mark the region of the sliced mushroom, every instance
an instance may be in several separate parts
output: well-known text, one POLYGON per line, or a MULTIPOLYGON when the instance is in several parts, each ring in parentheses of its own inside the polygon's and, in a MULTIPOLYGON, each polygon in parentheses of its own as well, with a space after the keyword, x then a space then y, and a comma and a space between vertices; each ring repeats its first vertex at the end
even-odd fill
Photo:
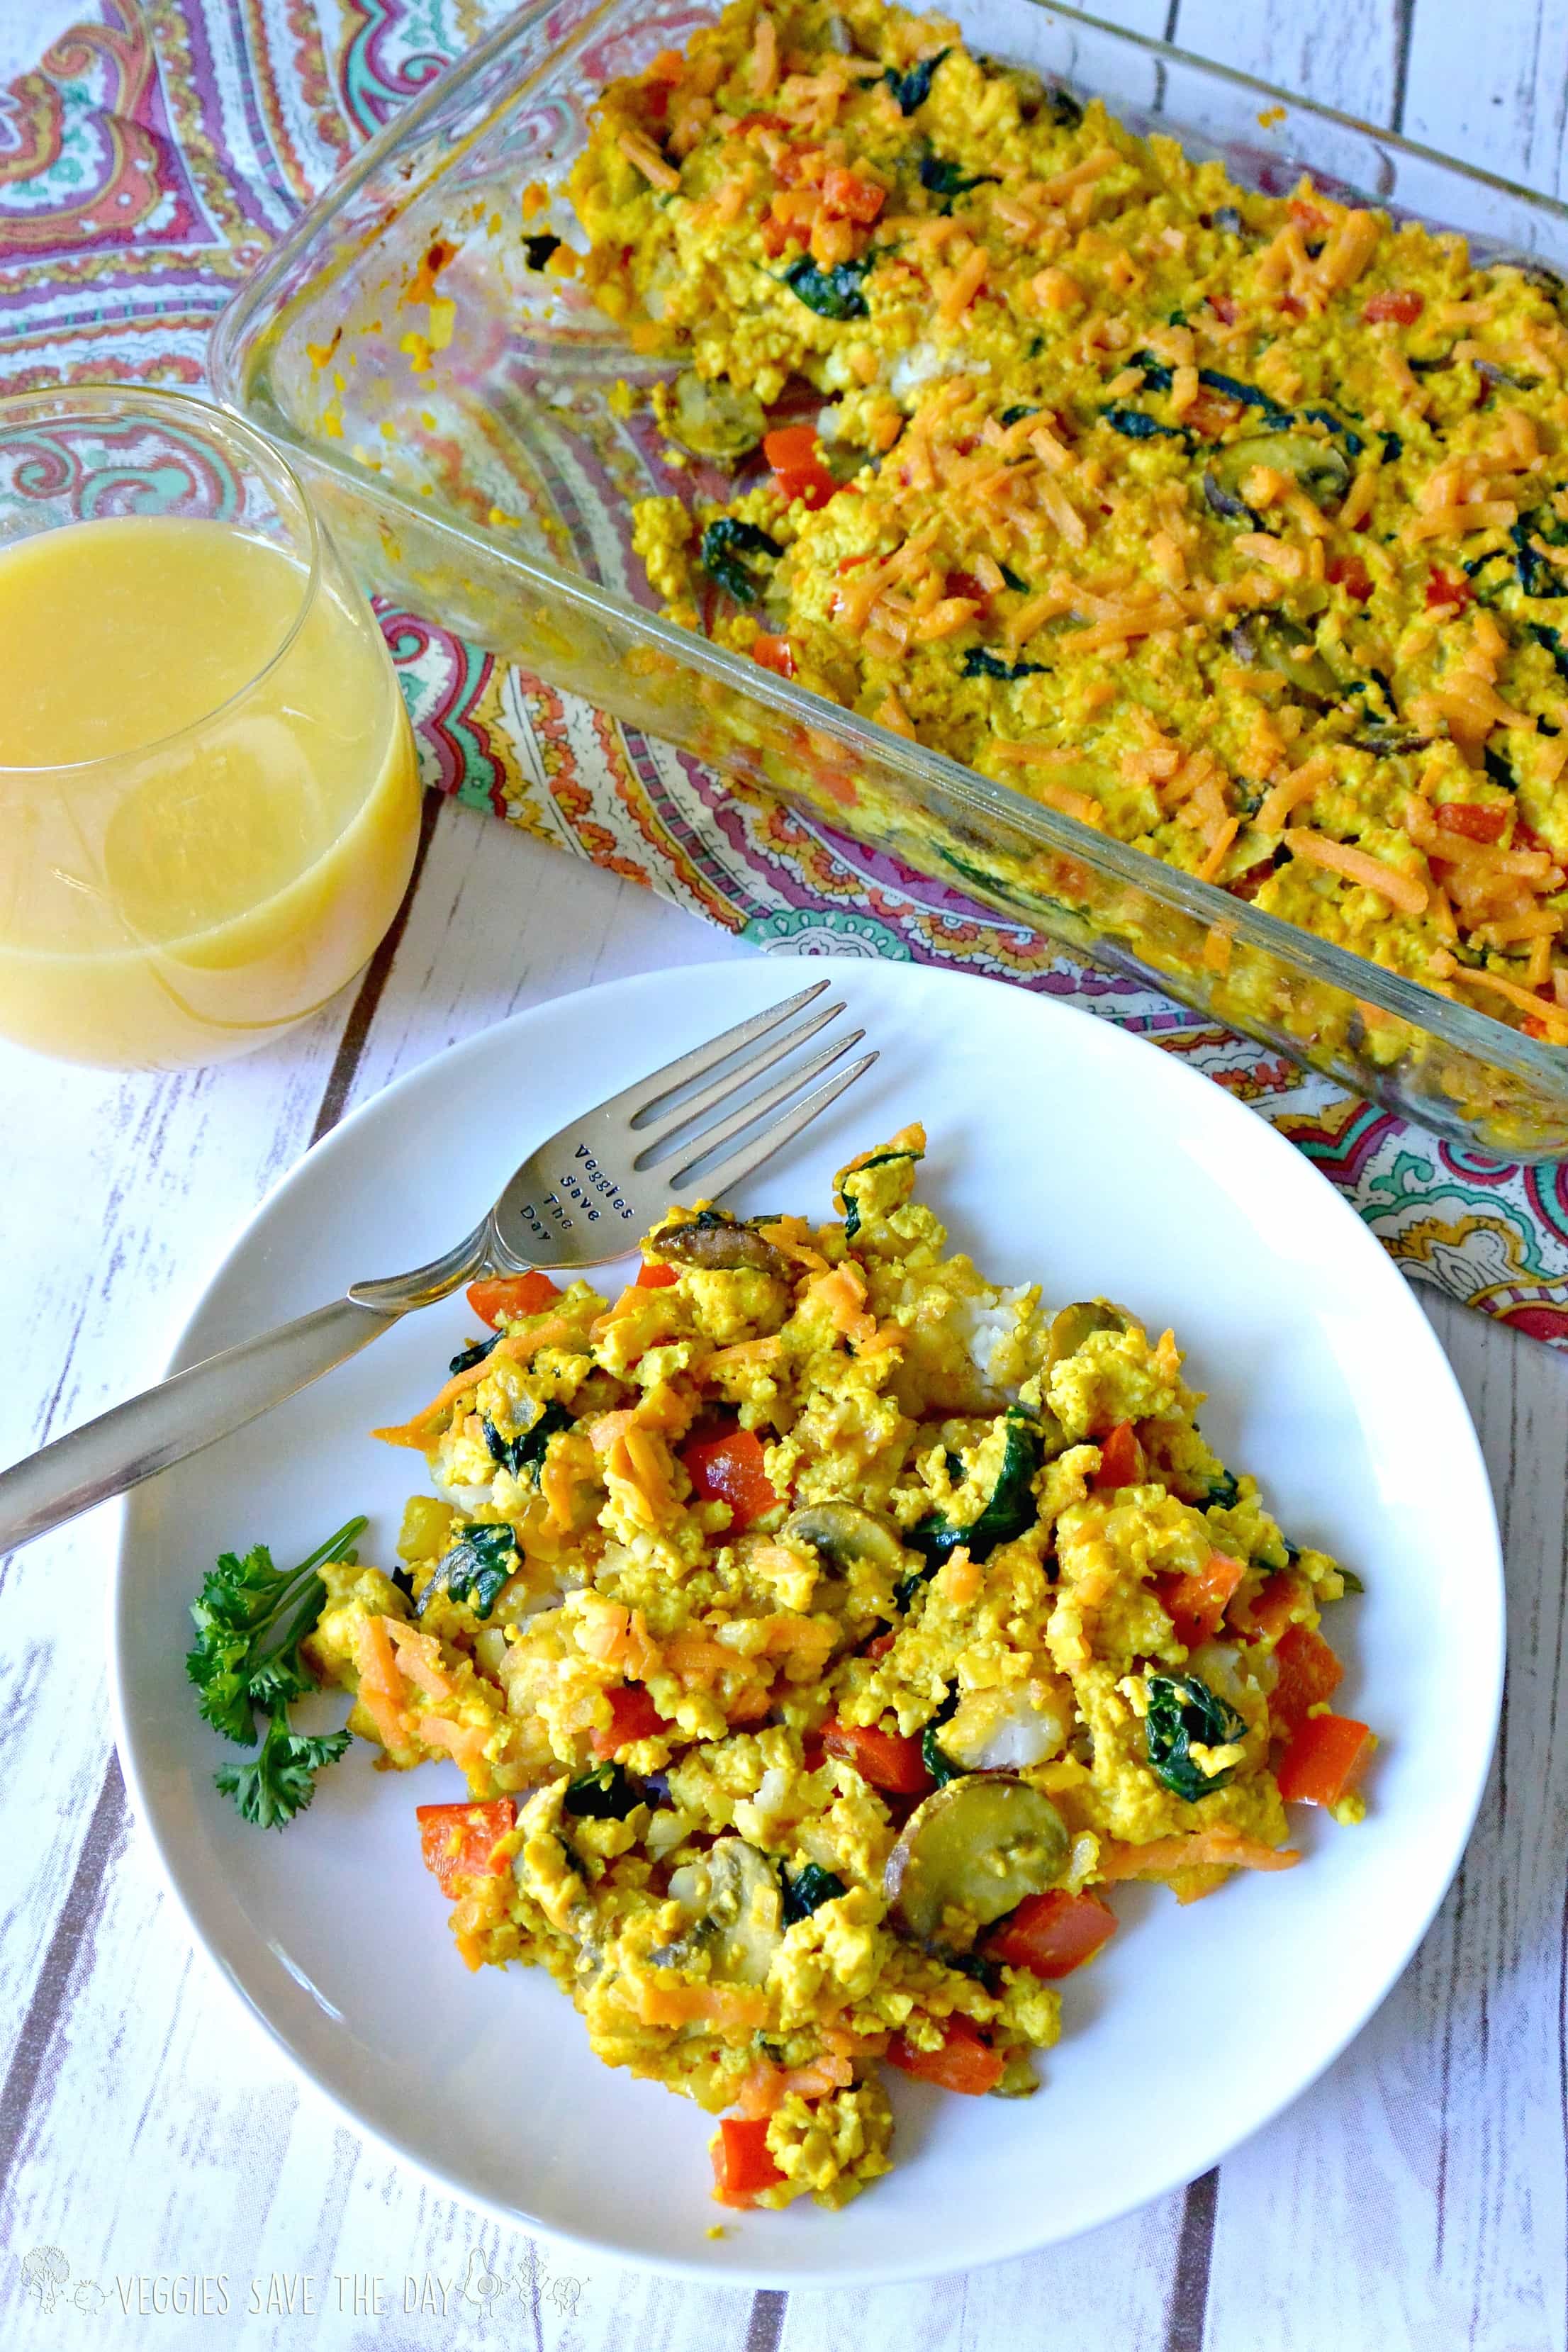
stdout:
POLYGON ((693 1916, 690 1927, 651 1956, 659 1966, 680 1967, 702 1952, 709 1956, 713 1978, 730 1983, 758 1985, 764 1983, 783 1935, 781 1894, 776 1873, 765 1857, 737 1836, 721 1837, 703 1857, 675 1871, 669 1882, 669 1895, 693 1916))
POLYGON ((910 1565, 901 1540, 889 1522, 859 1506, 842 1501, 827 1501, 796 1509, 784 1522, 780 1535, 811 1545, 825 1563, 847 1574, 858 1565, 882 1570, 896 1579, 905 1573, 910 1565))
POLYGON ((1525 256, 1500 256, 1493 258, 1491 266, 1495 268, 1504 268, 1511 270, 1549 294, 1554 300, 1568 294, 1568 289, 1562 275, 1555 269, 1532 257, 1525 256))
POLYGON ((1099 1330, 1124 1333, 1132 1327, 1133 1318, 1123 1309, 1106 1301, 1072 1302, 1058 1311, 1052 1322, 1047 1340, 1046 1368, 1047 1371, 1077 1352, 1088 1338, 1099 1330))
POLYGON ((1224 521, 1245 522, 1257 530, 1261 520, 1252 508, 1237 493, 1224 485, 1212 467, 1205 471, 1202 486, 1205 501, 1212 512, 1224 521))
POLYGON ((689 368, 676 378, 666 428, 668 436, 695 455, 729 466, 739 461, 760 443, 766 426, 765 414, 755 395, 720 381, 708 381, 689 368))
POLYGON ((1332 443, 1306 434, 1283 431, 1245 437, 1217 451, 1205 478, 1205 491, 1211 506, 1236 520, 1253 513, 1240 495, 1247 476, 1255 467, 1264 467, 1290 478, 1321 509, 1340 503, 1350 488, 1352 473, 1348 460, 1332 443), (1232 513, 1229 500, 1240 508, 1240 514, 1232 513))
POLYGON ((901 1932, 921 1946, 937 1950, 967 1948, 976 1928, 990 1925, 1057 1881, 1068 1863, 1070 1837, 1058 1808, 1035 1787, 1011 1774, 962 1775, 926 1798, 910 1817, 889 1859, 883 1881, 891 1919, 901 1932))
POLYGON ((650 1236, 651 1245, 658 1256, 679 1265, 709 1271, 754 1270, 787 1279, 790 1266, 782 1253, 750 1225, 706 1210, 689 1223, 665 1228, 650 1236))
POLYGON ((1406 756, 1428 748, 1434 739, 1406 729, 1373 726, 1349 739, 1352 747, 1365 751, 1376 757, 1406 756))
POLYGON ((1265 619, 1255 617, 1231 629, 1227 641, 1236 656, 1246 664, 1277 670, 1299 694, 1309 700, 1321 703, 1342 699, 1342 688, 1318 649, 1311 632, 1280 615, 1265 619))

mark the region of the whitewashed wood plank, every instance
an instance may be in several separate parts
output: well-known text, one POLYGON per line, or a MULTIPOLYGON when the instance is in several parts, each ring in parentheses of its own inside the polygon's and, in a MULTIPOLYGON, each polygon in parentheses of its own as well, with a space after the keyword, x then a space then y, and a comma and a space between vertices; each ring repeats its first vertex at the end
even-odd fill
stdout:
MULTIPOLYGON (((851 2292, 794 2294, 788 2299, 780 2352, 992 2352, 1016 2345, 1036 2352, 1157 2352, 1166 2345, 1184 2200, 1177 2192, 1123 2220, 1033 2257, 914 2285, 851 2292)), ((931 2215, 932 2231, 940 2235, 941 2214, 931 2215)))
POLYGON ((1180 47, 1284 89, 1381 124, 1389 121, 1393 110, 1398 44, 1396 11, 1388 0, 1342 0, 1334 7, 1303 5, 1301 0, 1267 0, 1241 10, 1226 0, 1180 0, 1174 39, 1180 47))
POLYGON ((1568 13, 1552 0, 1494 0, 1480 13, 1462 0, 1418 0, 1413 22, 1402 127, 1407 136, 1545 194, 1568 194, 1568 13))

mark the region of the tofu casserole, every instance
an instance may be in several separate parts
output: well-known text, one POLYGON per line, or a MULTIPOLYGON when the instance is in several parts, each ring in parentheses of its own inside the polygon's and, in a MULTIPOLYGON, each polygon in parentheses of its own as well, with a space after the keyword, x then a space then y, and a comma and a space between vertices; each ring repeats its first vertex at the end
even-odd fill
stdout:
POLYGON ((736 0, 718 22, 603 92, 570 188, 588 244, 581 278, 638 352, 680 364, 650 395, 683 495, 644 499, 635 544, 670 614, 788 678, 1389 970, 1552 1043, 1568 1043, 1568 332, 1562 284, 1529 264, 1473 261, 1464 240, 1345 202, 1313 183, 1266 195, 1022 70, 970 53, 950 23, 864 0, 736 0))
POLYGON ((914 1188, 926 1138, 911 1126, 841 1171, 827 1222, 675 1206, 644 1241, 639 1276, 614 1299, 535 1274, 479 1282, 468 1296, 489 1333, 463 1349, 428 1406, 379 1436, 425 1455, 432 1488, 408 1502, 393 1573, 331 1558, 305 1661, 353 1696, 349 1725, 399 1771, 435 1759, 460 1768, 468 1799, 418 1806, 420 1840, 468 1966, 542 1965, 574 2003, 597 2057, 692 2098, 715 2116, 715 2192, 726 2205, 841 2204, 890 2166, 887 2065, 958 2094, 1029 2096, 1060 2024, 1060 1983, 1111 1937, 1119 1882, 1157 1880, 1187 1904, 1243 1871, 1291 1867, 1287 1804, 1313 1802, 1352 1822, 1373 1733, 1329 1706, 1342 1670, 1319 1623, 1355 1579, 1280 1532, 1251 1476, 1229 1472, 1199 1433, 1175 1340, 1108 1299, 1048 1304, 1038 1286, 1000 1287, 959 1254, 914 1188))

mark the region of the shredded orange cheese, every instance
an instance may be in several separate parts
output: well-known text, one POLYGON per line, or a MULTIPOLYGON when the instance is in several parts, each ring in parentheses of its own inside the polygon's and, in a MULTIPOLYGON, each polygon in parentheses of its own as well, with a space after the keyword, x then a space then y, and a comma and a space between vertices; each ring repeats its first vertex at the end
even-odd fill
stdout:
POLYGON ((1400 910, 1415 916, 1425 912, 1428 899, 1427 886, 1416 877, 1399 871, 1352 845, 1336 842, 1301 828, 1287 827, 1282 839, 1294 855, 1335 872, 1352 882, 1377 890, 1400 910))

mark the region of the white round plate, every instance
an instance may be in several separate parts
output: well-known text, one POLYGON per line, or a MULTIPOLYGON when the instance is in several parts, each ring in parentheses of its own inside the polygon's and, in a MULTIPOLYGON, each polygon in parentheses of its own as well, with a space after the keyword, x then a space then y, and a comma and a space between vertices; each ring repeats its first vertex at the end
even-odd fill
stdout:
MULTIPOLYGON (((742 2215, 712 2241, 707 2117, 689 2103, 598 2064, 563 1997, 540 1970, 465 1970, 418 1853, 414 1805, 464 1793, 455 1766, 377 1774, 363 1744, 322 1777, 314 1807, 280 1834, 245 1826, 211 1784, 225 1747, 200 1719, 184 1669, 189 1603, 216 1553, 265 1540, 281 1564, 300 1558, 354 1511, 371 1515, 361 1555, 384 1563, 421 1464, 366 1435, 428 1397, 474 1323, 461 1296, 402 1325, 289 1405, 141 1489, 129 1507, 111 1626, 118 1738, 132 1801, 198 1941, 301 2073, 362 2128, 472 2204, 616 2257, 713 2280, 792 2285, 892 2281, 1013 2256, 1102 2223, 1203 2171, 1300 2093, 1363 2025, 1401 1972, 1458 1866, 1488 1772, 1502 1674, 1501 1570, 1494 1510, 1467 1408, 1423 1313, 1380 1246, 1309 1161, 1221 1089, 1116 1027, 1012 987, 902 963, 818 962, 882 1053, 875 1070, 736 1202, 825 1216, 834 1168, 915 1117, 931 1131, 921 1187, 985 1272, 1009 1284, 1038 1278, 1056 1300, 1106 1293, 1177 1335, 1225 1460, 1255 1472, 1288 1532, 1333 1551, 1366 1580, 1332 1620, 1348 1671, 1340 1702, 1379 1731, 1366 1823, 1350 1830, 1298 1808, 1300 1868, 1240 1878, 1184 1911, 1161 1889, 1119 1891, 1121 1931, 1090 1969, 1064 1985, 1064 2031, 1032 2101, 968 2100, 894 2076, 897 2169, 845 2210, 742 2215)), ((473 1225, 517 1160, 568 1118, 798 984, 798 974, 760 959, 633 979, 542 1005, 436 1058, 364 1107, 312 1150, 250 1221, 195 1314, 175 1360, 187 1362, 338 1294, 347 1282, 421 1263, 473 1225)))

